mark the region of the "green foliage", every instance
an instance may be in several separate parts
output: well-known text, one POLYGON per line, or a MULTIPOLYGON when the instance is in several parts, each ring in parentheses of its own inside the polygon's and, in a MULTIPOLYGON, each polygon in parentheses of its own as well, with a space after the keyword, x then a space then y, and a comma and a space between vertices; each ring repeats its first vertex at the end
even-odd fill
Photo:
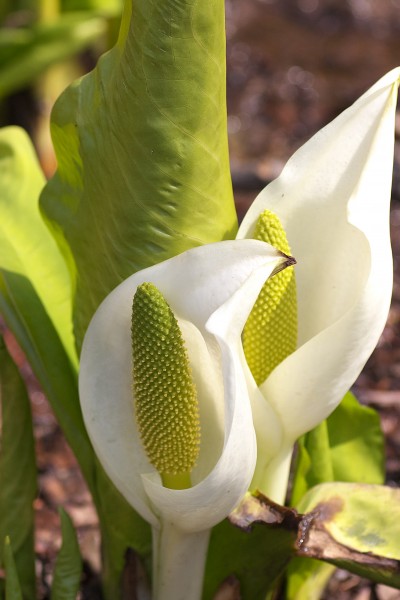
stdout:
POLYGON ((63 14, 52 23, 35 25, 29 28, 7 29, 0 30, 0 99, 5 96, 33 82, 48 67, 75 55, 92 44, 107 32, 107 23, 106 19, 93 13, 63 14))
POLYGON ((287 582, 285 600, 320 600, 323 592, 330 578, 335 570, 335 566, 319 561, 306 558, 295 558, 290 563, 286 574, 287 582))
POLYGON ((296 537, 296 532, 287 528, 273 529, 261 524, 253 525, 251 532, 245 532, 232 525, 228 520, 224 520, 212 530, 209 550, 207 558, 206 570, 207 576, 204 583, 203 600, 212 600, 219 585, 229 576, 234 574, 240 582, 241 598, 255 600, 265 600, 266 592, 272 590, 278 578, 283 572, 289 561, 294 556, 294 544, 296 537))
POLYGON ((64 262, 53 239, 42 221, 38 208, 38 196, 44 181, 28 137, 20 128, 10 127, 0 131, 0 163, 3 175, 0 182, 0 309, 17 338, 36 374, 72 447, 79 458, 82 469, 90 487, 94 491, 94 455, 84 427, 79 404, 76 370, 72 362, 76 363, 71 324, 71 293, 68 275, 64 262))
POLYGON ((61 6, 63 11, 93 11, 100 12, 107 15, 116 15, 122 13, 123 4, 123 0, 61 0, 61 6))
POLYGON ((6 538, 4 545, 3 555, 4 559, 4 565, 6 578, 5 589, 5 600, 23 600, 21 589, 18 578, 18 574, 17 572, 13 554, 12 549, 9 538, 6 538))
MULTIPOLYGON (((127 2, 117 47, 101 59, 96 70, 65 90, 54 110, 52 129, 59 169, 42 194, 42 210, 53 231, 58 247, 44 225, 36 202, 45 182, 26 134, 16 128, 6 128, 0 135, 0 309, 23 348, 80 463, 98 510, 103 543, 106 598, 120 597, 119 579, 126 547, 132 547, 148 561, 150 552, 150 529, 113 487, 93 453, 81 416, 77 386, 77 361, 71 315, 79 349, 89 320, 103 298, 128 275, 197 245, 235 236, 236 227, 227 151, 225 91, 225 47, 223 3, 219 0, 190 3, 183 0, 137 0, 131 15, 131 3, 127 2)), ((383 442, 376 414, 358 404, 349 393, 332 416, 300 441, 292 503, 307 511, 321 505, 335 508, 324 522, 336 554, 315 557, 400 588, 398 541, 399 494, 388 488, 319 484, 335 480, 377 483, 383 482, 383 442), (375 552, 389 562, 365 563, 360 555, 375 552), (355 555, 338 555, 338 546, 352 547, 355 555)), ((35 468, 29 405, 22 383, 4 348, 0 348, 0 367, 3 414, 2 454, 0 458, 0 543, 9 534, 15 548, 15 562, 8 539, 2 556, 6 574, 6 600, 34 597, 32 501, 35 490, 35 468)), ((297 531, 255 524, 251 534, 238 530, 225 520, 212 531, 203 600, 211 600, 219 584, 233 572, 240 580, 242 597, 263 600, 293 556, 297 531)), ((92 12, 63 16, 52 25, 41 25, 29 30, 0 33, 0 96, 32 80, 49 65, 74 54, 104 33, 105 21, 92 12)), ((55 600, 73 600, 79 587, 81 560, 75 533, 68 516, 62 511, 63 544, 56 565, 52 595, 55 600)), ((300 558, 291 563, 287 598, 294 600, 317 597, 332 568, 300 558)), ((103 8, 104 0, 87 0, 86 10, 103 8)), ((75 0, 65 0, 65 6, 77 8, 75 0)))
MULTIPOLYGON (((57 173, 47 186, 42 198, 43 210, 52 223, 55 235, 67 259, 76 293, 74 325, 79 347, 90 318, 102 299, 121 281, 133 272, 179 253, 195 245, 234 236, 236 224, 229 169, 226 125, 224 5, 220 0, 214 0, 192 5, 181 0, 158 5, 154 2, 135 2, 133 15, 127 2, 118 45, 101 59, 95 71, 65 91, 56 104, 52 120, 52 131, 59 167, 57 173)), ((109 597, 117 597, 116 582, 122 566, 123 549, 130 546, 147 555, 150 543, 148 526, 142 525, 101 474, 97 480, 97 501, 106 553, 106 584, 109 597)))
MULTIPOLYGON (((39 212, 38 197, 43 187, 45 180, 38 163, 33 146, 25 132, 18 127, 8 127, 0 130, 0 167, 2 175, 0 181, 0 265, 2 286, 13 297, 13 284, 9 279, 18 280, 20 287, 24 287, 22 280, 26 280, 43 306, 68 353, 69 358, 76 364, 71 322, 71 287, 67 270, 63 259, 39 212)), ((14 303, 23 303, 24 299, 16 298, 14 303)))
POLYGON ((140 0, 132 5, 127 1, 117 46, 101 58, 95 70, 67 89, 57 101, 52 118, 52 134, 59 166, 55 177, 48 183, 41 199, 43 211, 52 224, 55 235, 67 259, 76 291, 74 321, 78 347, 93 313, 103 298, 119 283, 134 272, 175 255, 193 246, 235 236, 236 223, 229 168, 226 123, 224 6, 222 0, 205 0, 200 3, 189 3, 183 0, 167 0, 161 4, 152 0, 140 0))
POLYGON ((30 403, 22 380, 0 337, 0 413, 2 417, 1 425, 0 478, 0 564, 5 564, 6 557, 3 553, 3 543, 7 536, 12 540, 16 565, 24 598, 30 599, 35 596, 34 546, 33 540, 34 530, 34 521, 33 502, 37 492, 35 456, 30 403))
POLYGON ((385 480, 385 467, 384 436, 381 428, 379 414, 372 408, 361 405, 355 397, 349 392, 338 407, 327 420, 329 442, 331 450, 333 472, 335 481, 353 482, 377 484, 383 484, 385 480))
POLYGON ((144 560, 150 562, 151 548, 151 534, 149 525, 136 513, 116 489, 98 462, 96 470, 96 506, 99 517, 103 552, 102 577, 105 597, 111 600, 120 598, 121 573, 125 563, 125 554, 128 547, 132 548, 139 553, 144 560))
MULTIPOLYGON (((292 587, 289 598, 318 599, 320 595, 331 565, 338 566, 377 582, 400 588, 400 548, 398 543, 400 531, 400 490, 378 485, 337 482, 318 485, 309 490, 298 506, 299 513, 293 509, 279 506, 261 494, 248 494, 230 517, 230 521, 242 530, 235 533, 221 529, 223 540, 220 553, 212 551, 212 539, 208 558, 210 573, 214 578, 212 587, 206 581, 204 599, 212 598, 218 584, 230 575, 238 576, 242 598, 265 600, 265 595, 272 593, 274 584, 292 556, 305 557, 315 560, 318 568, 314 569, 311 561, 302 565, 303 569, 296 581, 297 573, 292 576, 292 587), (242 553, 232 554, 231 545, 238 547, 240 543, 242 553), (249 545, 242 536, 251 529, 249 545), (328 564, 325 570, 319 561, 328 564), (295 588, 295 580, 299 587, 295 588)), ((213 536, 220 528, 228 526, 226 522, 213 530, 213 536)))
POLYGON ((82 570, 82 561, 77 537, 71 520, 68 514, 61 508, 60 512, 62 535, 62 545, 56 560, 51 596, 52 600, 75 600, 79 589, 82 570))
POLYGON ((150 537, 148 525, 134 512, 108 479, 94 454, 82 419, 77 386, 77 373, 65 349, 69 349, 69 354, 76 362, 71 326, 71 296, 68 275, 62 258, 50 234, 42 222, 37 203, 43 179, 28 138, 24 132, 17 128, 6 128, 0 132, 0 163, 4 175, 0 181, 0 309, 17 338, 36 374, 50 402, 68 440, 77 457, 96 504, 106 545, 104 553, 109 575, 107 585, 110 589, 110 597, 115 597, 119 576, 123 566, 125 549, 129 546, 141 552, 149 551, 150 537))
POLYGON ((400 588, 400 490, 385 486, 351 483, 326 483, 312 488, 299 503, 298 508, 303 513, 313 511, 314 515, 312 528, 316 534, 315 538, 309 534, 304 543, 304 552, 377 582, 400 588))
MULTIPOLYGON (((373 409, 360 405, 356 398, 349 392, 329 418, 303 437, 298 443, 298 453, 292 495, 292 504, 297 505, 306 492, 314 486, 326 482, 337 481, 382 484, 384 480, 384 439, 380 425, 379 415, 373 409)), ((287 600, 311 600, 320 596, 334 569, 328 565, 304 558, 297 558, 290 562, 287 573, 287 600)))
POLYGON ((291 504, 296 506, 307 490, 320 483, 335 481, 373 483, 384 483, 384 438, 381 430, 379 415, 372 409, 361 405, 353 395, 349 392, 329 418, 299 440, 298 449, 298 454, 292 493, 291 504))

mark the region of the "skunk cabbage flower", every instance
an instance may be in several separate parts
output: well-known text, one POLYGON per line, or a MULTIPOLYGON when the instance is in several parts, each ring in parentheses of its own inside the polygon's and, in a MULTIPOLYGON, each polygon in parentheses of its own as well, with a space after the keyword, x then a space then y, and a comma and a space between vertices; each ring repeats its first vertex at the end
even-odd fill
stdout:
POLYGON ((80 396, 85 423, 96 452, 110 478, 132 506, 151 524, 153 532, 154 598, 158 600, 195 600, 200 598, 204 564, 210 528, 225 518, 239 502, 250 484, 256 461, 256 445, 249 394, 244 373, 247 368, 241 344, 241 332, 264 282, 273 274, 294 261, 263 242, 254 240, 240 240, 217 243, 195 248, 169 260, 134 274, 118 286, 103 302, 92 319, 84 340, 81 357, 80 396), (179 438, 181 425, 188 442, 179 438), (179 402, 169 412, 168 401, 179 402), (171 412, 176 413, 171 423, 167 422, 171 412), (170 334, 172 346, 167 347, 170 334))
POLYGON ((392 262, 389 233, 389 209, 393 160, 394 120, 400 68, 386 75, 349 108, 319 132, 294 154, 279 177, 262 191, 251 206, 239 230, 238 237, 264 239, 287 253, 289 245, 298 262, 295 285, 288 270, 279 275, 287 279, 281 283, 271 280, 258 301, 243 334, 244 351, 253 375, 247 374, 252 401, 258 448, 257 466, 251 489, 258 488, 278 502, 284 499, 293 444, 297 438, 325 419, 337 406, 345 393, 354 382, 377 343, 388 314, 392 288, 392 262), (279 327, 273 317, 269 320, 262 317, 267 301, 276 292, 267 290, 269 285, 280 288, 279 327), (271 357, 265 340, 275 346, 275 362, 267 364, 271 357), (274 219, 270 232, 265 222, 274 219))

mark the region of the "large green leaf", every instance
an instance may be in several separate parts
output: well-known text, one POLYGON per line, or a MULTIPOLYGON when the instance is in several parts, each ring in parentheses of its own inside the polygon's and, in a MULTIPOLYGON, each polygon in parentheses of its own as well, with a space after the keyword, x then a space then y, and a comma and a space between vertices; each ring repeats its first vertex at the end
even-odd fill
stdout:
POLYGON ((34 520, 33 502, 37 494, 35 454, 30 403, 22 380, 0 337, 0 441, 0 564, 4 564, 3 545, 6 536, 12 540, 15 560, 24 599, 32 599, 35 595, 35 591, 34 520))
POLYGON ((299 555, 320 559, 368 578, 400 589, 400 490, 383 486, 363 484, 339 483, 326 483, 312 488, 298 505, 300 511, 308 513, 303 521, 302 533, 297 542, 299 555))
POLYGON ((47 185, 41 199, 43 211, 53 225, 56 237, 67 258, 76 291, 74 324, 79 346, 92 314, 104 297, 122 280, 134 272, 200 244, 235 236, 236 223, 229 168, 226 124, 224 0, 204 0, 197 2, 182 0, 138 0, 126 2, 119 40, 115 48, 101 59, 95 70, 67 89, 58 100, 53 111, 51 131, 59 165, 55 176, 47 185))
POLYGON ((5 591, 5 600, 23 600, 21 589, 19 582, 18 575, 12 550, 10 539, 6 537, 4 544, 4 550, 3 550, 5 574, 6 578, 5 591))
MULTIPOLYGON (((360 405, 352 394, 348 393, 331 416, 299 441, 297 462, 292 494, 292 504, 297 504, 308 490, 321 483, 337 481, 368 483, 384 483, 384 439, 380 424, 379 416, 373 409, 360 405)), ((304 558, 296 558, 290 563, 287 573, 287 600, 311 600, 319 597, 333 572, 334 567, 304 558)))
POLYGON ((82 561, 77 537, 71 520, 68 514, 62 509, 60 509, 61 526, 62 534, 62 545, 57 557, 55 565, 53 582, 51 596, 52 600, 75 600, 79 589, 82 570, 82 561))

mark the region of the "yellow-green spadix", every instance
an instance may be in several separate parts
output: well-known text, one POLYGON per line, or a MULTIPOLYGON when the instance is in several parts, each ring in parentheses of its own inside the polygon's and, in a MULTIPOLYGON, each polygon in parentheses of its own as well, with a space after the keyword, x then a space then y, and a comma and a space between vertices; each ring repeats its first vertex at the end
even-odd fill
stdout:
MULTIPOLYGON (((253 378, 249 378, 257 438, 258 458, 252 485, 280 503, 284 500, 287 484, 292 446, 298 437, 318 424, 334 410, 355 380, 378 341, 387 317, 392 289, 392 263, 388 223, 393 159, 394 121, 400 69, 395 69, 386 75, 349 108, 312 138, 292 156, 279 177, 264 189, 256 199, 244 219, 238 234, 239 239, 254 237, 259 217, 266 209, 279 218, 298 264, 296 268, 298 335, 296 347, 268 373, 261 374, 255 369, 253 378), (253 387, 258 387, 259 396, 254 393, 253 387)), ((254 349, 249 342, 245 352, 250 356, 254 349)))
POLYGON ((154 284, 146 282, 138 286, 133 300, 132 313, 132 330, 133 378, 134 392, 136 400, 136 418, 142 442, 150 462, 160 474, 164 485, 176 489, 191 487, 190 474, 198 458, 200 438, 199 416, 197 392, 193 379, 188 355, 179 325, 170 307, 161 293, 154 284))
MULTIPOLYGON (((243 346, 246 359, 256 383, 260 386, 274 369, 279 364, 297 348, 297 306, 295 272, 294 267, 290 266, 265 283, 246 323, 243 333, 243 346)), ((259 217, 253 235, 254 239, 261 240, 270 244, 290 256, 291 251, 285 232, 277 216, 269 210, 264 210, 259 217)))

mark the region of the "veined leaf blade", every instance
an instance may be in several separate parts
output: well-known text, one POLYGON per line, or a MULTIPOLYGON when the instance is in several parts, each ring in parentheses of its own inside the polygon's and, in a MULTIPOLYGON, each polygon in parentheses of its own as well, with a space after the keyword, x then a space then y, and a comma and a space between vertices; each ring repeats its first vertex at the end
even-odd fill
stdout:
POLYGON ((226 118, 224 4, 221 0, 205 0, 201 2, 140 0, 133 4, 126 2, 119 41, 114 49, 102 57, 94 71, 67 89, 58 100, 52 114, 52 134, 59 165, 55 176, 46 186, 41 199, 43 211, 53 225, 55 234, 68 262, 76 291, 74 321, 78 347, 93 313, 101 301, 115 286, 132 273, 182 252, 190 247, 235 236, 236 224, 228 157, 226 118))

